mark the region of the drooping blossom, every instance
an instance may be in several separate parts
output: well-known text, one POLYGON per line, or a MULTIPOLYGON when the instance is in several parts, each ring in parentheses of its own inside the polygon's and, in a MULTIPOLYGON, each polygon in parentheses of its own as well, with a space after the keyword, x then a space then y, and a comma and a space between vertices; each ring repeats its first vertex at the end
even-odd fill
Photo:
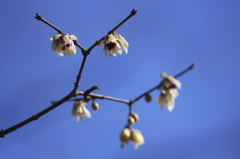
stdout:
POLYGON ((65 34, 57 34, 52 38, 50 38, 48 39, 52 41, 51 49, 53 54, 56 50, 59 57, 64 56, 68 53, 71 57, 72 54, 76 54, 76 48, 74 44, 73 40, 77 40, 77 37, 74 35, 70 35, 63 33, 65 34))
POLYGON ((102 41, 100 41, 99 46, 102 45, 104 46, 104 49, 102 50, 105 50, 105 56, 107 56, 111 57, 112 55, 116 57, 118 53, 120 55, 121 55, 123 51, 122 48, 123 48, 127 55, 128 51, 128 43, 125 39, 125 38, 121 36, 121 35, 114 32, 114 33, 106 35, 102 41))
POLYGON ((170 113, 172 111, 175 105, 175 99, 178 95, 178 92, 176 88, 181 88, 181 82, 177 80, 173 77, 170 75, 167 76, 166 72, 161 74, 162 82, 162 86, 160 88, 161 93, 160 94, 157 98, 156 100, 159 104, 162 109, 163 109, 165 105, 166 105, 170 113))
POLYGON ((129 140, 130 140, 131 134, 131 132, 129 128, 124 128, 121 133, 120 135, 120 139, 122 147, 125 145, 127 145, 129 140))
POLYGON ((89 117, 87 118, 91 118, 91 115, 87 108, 85 107, 86 103, 84 102, 76 101, 73 106, 72 113, 75 117, 78 123, 81 118, 81 121, 84 121, 84 116, 89 117))
POLYGON ((122 146, 122 147, 128 144, 128 143, 130 139, 133 143, 135 149, 139 148, 137 147, 139 146, 143 144, 144 144, 144 139, 142 133, 138 130, 136 129, 124 128, 121 133, 120 135, 120 139, 122 146))
POLYGON ((133 130, 131 130, 131 139, 133 142, 135 150, 136 149, 138 149, 138 146, 142 145, 143 143, 144 145, 144 139, 142 134, 139 130, 135 129, 133 130))

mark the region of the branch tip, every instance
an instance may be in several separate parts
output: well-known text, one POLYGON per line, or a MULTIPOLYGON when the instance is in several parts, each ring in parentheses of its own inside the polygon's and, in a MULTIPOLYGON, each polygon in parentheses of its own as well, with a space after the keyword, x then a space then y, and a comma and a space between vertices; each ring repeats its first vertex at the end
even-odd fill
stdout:
POLYGON ((190 69, 193 69, 194 68, 196 64, 194 62, 190 67, 190 69))
POLYGON ((137 9, 136 11, 134 7, 133 10, 131 12, 132 15, 136 15, 137 11, 137 9))
POLYGON ((37 20, 41 20, 43 18, 37 13, 36 12, 36 16, 34 16, 37 20))

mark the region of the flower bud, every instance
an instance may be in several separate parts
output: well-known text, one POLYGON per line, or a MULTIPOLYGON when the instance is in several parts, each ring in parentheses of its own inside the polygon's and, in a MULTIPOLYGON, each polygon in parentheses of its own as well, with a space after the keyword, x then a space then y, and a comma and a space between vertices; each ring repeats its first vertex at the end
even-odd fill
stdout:
POLYGON ((123 147, 125 144, 128 144, 128 142, 131 136, 131 132, 129 128, 124 128, 121 133, 120 136, 120 140, 123 147))
POLYGON ((134 118, 135 117, 129 116, 128 119, 128 124, 132 125, 133 124, 136 122, 134 118))
POLYGON ((146 94, 145 97, 145 101, 148 103, 150 103, 152 99, 152 97, 148 94, 146 94))
POLYGON ((139 146, 143 144, 144 144, 144 140, 143 136, 140 131, 135 129, 136 130, 132 130, 131 133, 131 137, 130 138, 133 142, 135 149, 139 148, 137 147, 139 146))
POLYGON ((134 122, 137 122, 139 119, 139 117, 136 113, 132 112, 131 112, 129 116, 130 118, 131 116, 134 120, 134 122))
POLYGON ((92 105, 92 109, 96 111, 97 110, 99 109, 99 104, 95 102, 93 102, 92 105))

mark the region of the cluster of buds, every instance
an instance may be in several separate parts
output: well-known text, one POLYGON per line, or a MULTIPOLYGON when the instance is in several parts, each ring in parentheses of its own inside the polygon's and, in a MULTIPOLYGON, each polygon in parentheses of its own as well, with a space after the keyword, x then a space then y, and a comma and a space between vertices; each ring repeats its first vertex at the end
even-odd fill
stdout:
POLYGON ((105 50, 105 56, 107 56, 111 57, 112 55, 116 57, 117 54, 121 55, 123 51, 122 48, 123 48, 127 55, 128 51, 128 44, 124 37, 121 36, 121 35, 114 32, 114 33, 109 34, 105 35, 104 39, 100 41, 99 46, 101 45, 105 47, 104 48, 103 50, 105 50))
POLYGON ((51 49, 53 54, 56 50, 59 57, 64 56, 68 53, 71 57, 72 54, 76 54, 76 48, 74 44, 73 40, 77 40, 77 37, 74 35, 69 35, 64 33, 62 34, 57 34, 52 38, 50 38, 48 39, 52 41, 52 44, 51 49))
POLYGON ((130 139, 132 141, 135 148, 136 150, 140 145, 144 144, 144 139, 142 133, 138 130, 136 129, 124 128, 121 133, 120 135, 120 139, 122 147, 125 145, 127 145, 130 139))
POLYGON ((165 72, 161 74, 162 82, 162 84, 160 88, 159 88, 161 92, 159 96, 158 96, 156 100, 159 104, 162 109, 163 109, 165 105, 166 105, 170 113, 173 109, 175 104, 175 99, 178 95, 178 92, 176 88, 181 88, 181 82, 177 80, 173 77, 171 75, 167 75, 165 72))

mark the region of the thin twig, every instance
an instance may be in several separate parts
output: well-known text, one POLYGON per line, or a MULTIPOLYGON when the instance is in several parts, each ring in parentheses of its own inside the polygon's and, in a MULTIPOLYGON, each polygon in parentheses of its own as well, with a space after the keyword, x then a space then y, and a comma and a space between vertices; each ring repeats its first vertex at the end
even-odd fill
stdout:
MULTIPOLYGON (((107 33, 110 34, 112 33, 122 25, 133 16, 137 13, 137 10, 133 9, 129 15, 127 16, 129 17, 127 17, 120 23, 110 31, 107 33)), ((100 40, 101 42, 104 38, 103 36, 101 39, 96 41, 88 50, 89 52, 96 46, 100 43, 100 40)))
MULTIPOLYGON (((130 100, 130 104, 132 104, 139 100, 140 99, 156 89, 160 87, 161 87, 162 83, 161 81, 159 84, 151 89, 144 93, 132 100, 130 100)), ((177 78, 187 72, 194 68, 195 64, 192 64, 192 65, 178 74, 173 77, 177 78)))
POLYGON ((29 118, 9 128, 4 130, 2 129, 0 132, 0 137, 3 138, 4 138, 5 135, 14 131, 19 128, 20 128, 25 125, 35 120, 38 120, 38 118, 49 112, 57 107, 63 103, 69 100, 73 95, 71 93, 69 94, 60 100, 53 104, 49 107, 40 112, 35 115, 33 115, 29 118))
MULTIPOLYGON (((128 103, 130 102, 127 100, 121 99, 109 96, 102 95, 90 93, 90 94, 87 95, 94 99, 104 99, 118 102, 123 103, 129 104, 128 103)), ((77 95, 84 95, 84 92, 82 91, 77 91, 77 95)))
MULTIPOLYGON (((55 26, 43 18, 42 17, 42 16, 37 13, 36 14, 35 18, 38 20, 42 21, 43 22, 54 29, 60 34, 61 34, 65 33, 59 29, 55 26)), ((74 40, 74 44, 80 48, 83 54, 86 52, 86 48, 85 50, 84 47, 81 46, 78 42, 74 40)))
POLYGON ((42 17, 42 16, 37 13, 36 14, 35 19, 36 17, 36 19, 41 21, 48 25, 57 31, 58 33, 63 34, 63 32, 59 29, 47 21, 43 18, 42 17))
MULTIPOLYGON (((146 95, 159 88, 160 86, 161 88, 162 82, 159 83, 159 84, 147 91, 143 93, 139 96, 135 98, 132 100, 127 100, 113 97, 109 96, 106 96, 98 94, 93 94, 91 93, 87 95, 91 97, 91 98, 100 99, 105 99, 114 101, 129 104, 127 105, 131 105, 133 104, 137 101, 141 99, 141 98, 146 96, 146 95)), ((194 68, 195 64, 192 64, 192 65, 178 74, 174 76, 175 78, 179 77, 189 71, 194 68)), ((77 95, 81 95, 84 96, 84 95, 86 91, 85 92, 79 91, 77 91, 77 95)), ((75 100, 79 100, 78 98, 77 99, 73 99, 75 102, 75 100)))

